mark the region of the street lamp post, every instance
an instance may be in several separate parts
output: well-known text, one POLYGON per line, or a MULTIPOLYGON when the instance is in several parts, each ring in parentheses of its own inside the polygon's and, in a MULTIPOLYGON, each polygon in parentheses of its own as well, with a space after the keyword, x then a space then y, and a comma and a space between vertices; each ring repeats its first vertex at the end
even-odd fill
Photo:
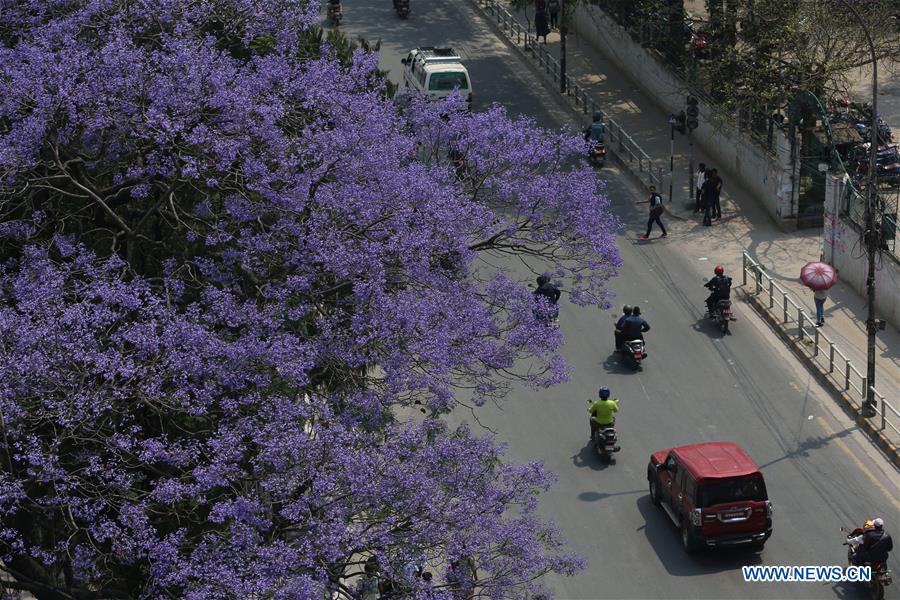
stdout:
POLYGON ((865 224, 864 239, 867 253, 868 265, 866 284, 868 307, 866 323, 867 339, 867 365, 865 401, 861 414, 866 417, 874 417, 877 413, 873 389, 875 382, 875 340, 876 332, 875 309, 875 255, 879 240, 875 225, 875 212, 877 204, 877 165, 876 158, 878 146, 878 124, 877 107, 878 85, 877 56, 874 43, 868 28, 851 0, 842 0, 860 24, 865 34, 871 52, 873 72, 872 83, 872 113, 870 131, 871 139, 868 178, 864 220, 865 224))

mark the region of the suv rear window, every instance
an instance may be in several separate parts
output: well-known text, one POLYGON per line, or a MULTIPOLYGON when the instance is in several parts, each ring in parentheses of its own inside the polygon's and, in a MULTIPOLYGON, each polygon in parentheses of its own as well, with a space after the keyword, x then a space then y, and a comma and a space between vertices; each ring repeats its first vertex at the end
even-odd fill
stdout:
POLYGON ((699 486, 698 507, 708 507, 723 503, 747 501, 764 501, 768 499, 764 482, 760 475, 753 475, 746 477, 718 480, 714 479, 703 480, 699 486))
POLYGON ((431 74, 429 81, 429 91, 450 91, 458 87, 462 90, 468 89, 468 82, 465 72, 436 72, 431 74))

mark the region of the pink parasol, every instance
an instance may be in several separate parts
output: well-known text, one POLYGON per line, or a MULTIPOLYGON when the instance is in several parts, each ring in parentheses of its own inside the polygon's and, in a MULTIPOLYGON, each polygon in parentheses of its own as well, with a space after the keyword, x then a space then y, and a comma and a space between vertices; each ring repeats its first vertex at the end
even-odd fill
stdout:
POLYGON ((816 261, 808 263, 802 267, 800 275, 801 280, 805 285, 814 290, 824 290, 833 286, 837 280, 837 274, 833 266, 826 263, 816 261))

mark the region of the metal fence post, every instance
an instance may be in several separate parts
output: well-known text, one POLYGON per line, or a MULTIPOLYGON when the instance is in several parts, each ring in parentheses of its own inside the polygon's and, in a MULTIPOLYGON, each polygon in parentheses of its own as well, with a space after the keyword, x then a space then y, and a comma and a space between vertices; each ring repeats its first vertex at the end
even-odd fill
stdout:
POLYGON ((867 394, 869 387, 867 378, 863 376, 862 380, 861 391, 860 389, 861 395, 861 401, 864 405, 867 398, 867 394))
POLYGON ((803 342, 804 336, 804 314, 801 308, 798 308, 798 329, 799 341, 803 342))
POLYGON ((782 301, 783 309, 783 323, 786 324, 789 322, 788 311, 788 300, 786 294, 783 294, 783 303, 782 301))
POLYGON ((774 305, 774 281, 773 279, 769 279, 769 308, 772 309, 774 305))
POLYGON ((833 373, 834 367, 834 354, 835 350, 833 342, 829 342, 829 374, 833 373))
POLYGON ((742 285, 747 286, 747 275, 748 257, 746 253, 742 253, 742 285))
POLYGON ((845 358, 845 386, 844 391, 848 391, 850 388, 850 363, 845 358))
POLYGON ((812 356, 817 357, 819 353, 819 332, 820 332, 819 328, 815 328, 814 333, 814 352, 812 356))
MULTIPOLYGON (((884 430, 886 427, 885 401, 883 397, 879 395, 881 411, 881 425, 880 430, 884 430)), ((874 394, 878 393, 873 389, 874 394)))

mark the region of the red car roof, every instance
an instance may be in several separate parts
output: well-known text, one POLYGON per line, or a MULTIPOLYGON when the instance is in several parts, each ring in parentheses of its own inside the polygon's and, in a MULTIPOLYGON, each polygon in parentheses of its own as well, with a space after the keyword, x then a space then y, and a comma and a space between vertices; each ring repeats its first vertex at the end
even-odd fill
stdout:
POLYGON ((696 479, 729 477, 749 475, 759 472, 759 468, 740 446, 732 442, 708 442, 672 448, 671 450, 675 452, 678 458, 696 479))

